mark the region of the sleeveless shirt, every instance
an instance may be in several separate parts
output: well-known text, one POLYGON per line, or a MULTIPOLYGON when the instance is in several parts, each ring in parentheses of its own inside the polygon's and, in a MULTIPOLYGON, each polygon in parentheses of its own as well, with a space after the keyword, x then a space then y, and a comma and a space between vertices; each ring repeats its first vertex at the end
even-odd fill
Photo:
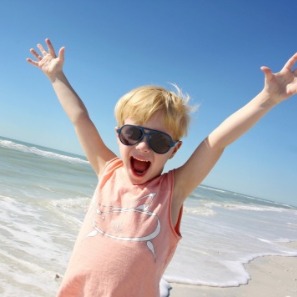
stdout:
POLYGON ((174 179, 174 171, 163 174, 142 185, 134 185, 129 181, 122 162, 118 157, 108 163, 100 179, 73 250, 67 269, 57 296, 63 297, 159 297, 159 282, 175 251, 177 244, 181 237, 179 230, 182 210, 179 215, 177 226, 172 226, 171 215, 171 208, 174 179))

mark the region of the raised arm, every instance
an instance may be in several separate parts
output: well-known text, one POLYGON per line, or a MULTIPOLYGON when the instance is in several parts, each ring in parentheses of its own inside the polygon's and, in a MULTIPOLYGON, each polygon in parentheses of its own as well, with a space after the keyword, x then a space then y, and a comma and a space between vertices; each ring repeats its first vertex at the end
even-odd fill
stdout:
POLYGON ((198 147, 187 162, 181 167, 177 169, 176 174, 177 200, 179 204, 198 186, 211 170, 220 157, 226 147, 237 139, 247 131, 255 124, 270 110, 279 103, 297 93, 297 70, 292 70, 297 60, 297 53, 289 59, 280 72, 273 74, 268 67, 260 67, 265 76, 265 82, 263 90, 253 99, 243 107, 230 116, 211 133, 198 147))
POLYGON ((222 149, 237 139, 255 124, 270 110, 279 103, 297 93, 297 78, 296 71, 291 70, 297 60, 297 52, 285 65, 279 73, 273 74, 268 67, 261 67, 261 68, 265 75, 265 84, 263 90, 258 95, 242 108, 229 117, 216 129, 209 135, 208 140, 210 146, 222 149))
POLYGON ((65 49, 63 46, 59 51, 58 56, 57 56, 50 40, 46 38, 47 51, 41 44, 37 44, 40 54, 33 49, 30 49, 31 54, 35 57, 35 60, 27 57, 27 61, 38 68, 48 77, 57 96, 63 108, 70 120, 73 124, 79 140, 83 148, 90 163, 97 175, 99 175, 106 162, 113 158, 115 156, 106 146, 102 140, 96 128, 90 118, 87 110, 84 104, 72 87, 63 72, 64 56, 65 49))

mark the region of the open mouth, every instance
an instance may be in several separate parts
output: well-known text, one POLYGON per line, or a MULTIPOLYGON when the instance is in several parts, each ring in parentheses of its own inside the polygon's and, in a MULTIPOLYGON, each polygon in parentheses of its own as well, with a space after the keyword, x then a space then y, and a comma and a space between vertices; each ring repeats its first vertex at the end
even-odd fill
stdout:
POLYGON ((131 157, 130 161, 132 170, 133 170, 134 174, 138 176, 142 176, 146 173, 149 168, 151 164, 151 162, 149 161, 138 159, 131 157))

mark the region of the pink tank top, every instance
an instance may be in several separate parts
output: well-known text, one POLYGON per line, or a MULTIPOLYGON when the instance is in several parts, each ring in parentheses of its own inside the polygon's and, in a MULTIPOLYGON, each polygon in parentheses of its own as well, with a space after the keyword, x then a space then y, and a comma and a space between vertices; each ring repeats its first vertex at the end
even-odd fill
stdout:
POLYGON ((171 206, 174 178, 173 171, 159 176, 143 185, 134 185, 129 181, 121 160, 117 158, 107 164, 105 171, 99 182, 73 251, 69 264, 57 296, 62 297, 147 297, 159 297, 159 282, 176 249, 177 244, 181 237, 179 230, 181 212, 176 228, 171 224, 171 206))

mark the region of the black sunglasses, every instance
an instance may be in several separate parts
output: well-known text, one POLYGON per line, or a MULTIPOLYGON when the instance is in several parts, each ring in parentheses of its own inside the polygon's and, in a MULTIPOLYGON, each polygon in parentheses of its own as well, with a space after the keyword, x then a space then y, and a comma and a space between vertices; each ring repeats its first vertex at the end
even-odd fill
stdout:
POLYGON ((120 141, 125 145, 131 146, 137 144, 142 141, 145 136, 147 137, 147 142, 150 148, 156 153, 160 154, 164 154, 168 152, 178 141, 174 141, 167 133, 152 129, 146 128, 141 126, 129 125, 123 125, 122 127, 116 130, 119 136, 120 141))

